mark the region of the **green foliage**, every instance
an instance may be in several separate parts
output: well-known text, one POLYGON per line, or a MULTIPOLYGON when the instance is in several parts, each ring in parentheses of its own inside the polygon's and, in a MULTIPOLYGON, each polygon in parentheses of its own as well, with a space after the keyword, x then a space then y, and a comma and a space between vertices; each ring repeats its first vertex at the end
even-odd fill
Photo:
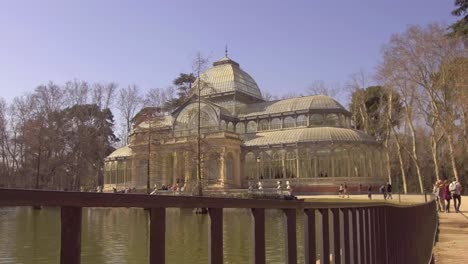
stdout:
POLYGON ((392 90, 386 89, 381 86, 370 86, 364 89, 357 89, 352 95, 350 108, 356 118, 354 121, 357 129, 366 131, 369 134, 379 139, 383 138, 387 130, 389 105, 388 104, 390 93, 392 93, 392 111, 391 126, 398 126, 400 123, 402 108, 399 94, 392 90))
POLYGON ((468 0, 455 0, 455 4, 457 7, 456 9, 452 11, 452 15, 460 17, 462 15, 461 19, 456 22, 449 27, 452 29, 451 35, 468 37, 468 0))
POLYGON ((196 78, 192 73, 188 74, 184 73, 180 73, 179 77, 176 78, 173 82, 173 83, 176 87, 178 91, 177 94, 177 98, 167 101, 164 107, 166 111, 171 111, 173 110, 182 104, 189 97, 192 83, 196 80, 196 78))

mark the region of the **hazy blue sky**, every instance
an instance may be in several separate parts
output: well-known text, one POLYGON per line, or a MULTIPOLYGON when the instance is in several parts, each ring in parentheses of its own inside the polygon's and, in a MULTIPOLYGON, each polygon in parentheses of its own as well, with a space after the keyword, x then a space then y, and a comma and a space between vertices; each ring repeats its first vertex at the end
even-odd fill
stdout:
POLYGON ((255 1, 251 0, 215 1, 162 1, 44 0, 38 1, 0 0, 0 84, 1 96, 9 100, 51 80, 58 83, 76 79, 92 82, 117 82, 121 87, 134 83, 143 89, 168 86, 179 73, 190 71, 192 61, 198 51, 210 57, 212 61, 223 57, 225 43, 229 44, 229 56, 235 60, 255 79, 262 90, 277 94, 293 91, 301 92, 315 80, 342 85, 347 82, 351 73, 363 69, 371 72, 380 60, 380 50, 392 34, 404 31, 408 24, 426 24, 432 22, 451 23, 457 19, 449 14, 453 7, 453 0, 437 0, 295 1, 255 1))

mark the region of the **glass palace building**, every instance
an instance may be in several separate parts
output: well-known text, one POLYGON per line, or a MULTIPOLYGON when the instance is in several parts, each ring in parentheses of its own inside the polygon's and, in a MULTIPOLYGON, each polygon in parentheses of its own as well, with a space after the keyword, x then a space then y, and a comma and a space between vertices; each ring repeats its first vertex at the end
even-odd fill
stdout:
POLYGON ((295 190, 308 191, 328 191, 337 190, 337 186, 345 183, 349 186, 363 186, 380 184, 386 180, 385 170, 384 149, 374 138, 362 132, 351 128, 351 113, 334 99, 324 95, 305 96, 273 101, 265 101, 258 86, 252 77, 240 68, 238 63, 225 56, 202 74, 193 84, 193 95, 182 105, 170 114, 149 118, 135 126, 130 135, 128 145, 113 152, 105 161, 105 190, 128 188, 145 189, 149 178, 150 186, 172 185, 178 183, 189 190, 194 188, 197 181, 197 138, 199 126, 201 137, 201 178, 205 189, 233 189, 246 188, 253 182, 261 181, 264 187, 275 187, 277 181, 289 181, 295 190))

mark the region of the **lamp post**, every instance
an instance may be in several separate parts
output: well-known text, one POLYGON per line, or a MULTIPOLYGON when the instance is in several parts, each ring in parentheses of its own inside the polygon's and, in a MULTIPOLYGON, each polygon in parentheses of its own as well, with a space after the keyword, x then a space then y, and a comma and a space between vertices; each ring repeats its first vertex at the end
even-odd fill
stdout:
POLYGON ((151 193, 150 186, 150 180, 151 156, 152 130, 151 125, 153 116, 153 109, 151 109, 147 115, 146 119, 148 120, 148 126, 149 124, 148 133, 148 146, 147 169, 147 175, 146 190, 147 194, 150 194, 151 193))

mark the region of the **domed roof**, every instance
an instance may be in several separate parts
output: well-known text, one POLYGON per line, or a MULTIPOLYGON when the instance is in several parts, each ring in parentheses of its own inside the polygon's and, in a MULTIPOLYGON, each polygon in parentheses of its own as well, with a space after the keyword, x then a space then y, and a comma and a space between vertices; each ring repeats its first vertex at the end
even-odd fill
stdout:
POLYGON ((283 144, 319 142, 328 142, 332 143, 343 142, 368 143, 376 143, 374 138, 360 131, 346 128, 326 127, 316 127, 312 128, 291 129, 279 131, 263 132, 247 135, 244 144, 246 146, 261 146, 283 144))
MULTIPOLYGON (((205 96, 237 91, 262 100, 262 96, 259 88, 254 79, 247 73, 241 69, 238 63, 226 56, 221 59, 213 63, 213 66, 201 74, 201 81, 205 82, 207 87, 203 87, 201 91, 201 96, 205 96)), ((196 88, 198 80, 195 80, 193 88, 196 88)))
POLYGON ((328 96, 324 95, 314 95, 310 96, 305 96, 273 101, 263 102, 258 103, 250 104, 245 108, 242 111, 239 116, 245 117, 252 116, 264 115, 281 113, 285 112, 307 110, 324 110, 331 111, 335 110, 338 112, 348 112, 342 105, 332 98, 328 96))
POLYGON ((131 148, 127 145, 127 146, 122 147, 118 149, 117 149, 110 154, 106 159, 113 159, 120 158, 129 157, 133 155, 133 152, 131 148))

